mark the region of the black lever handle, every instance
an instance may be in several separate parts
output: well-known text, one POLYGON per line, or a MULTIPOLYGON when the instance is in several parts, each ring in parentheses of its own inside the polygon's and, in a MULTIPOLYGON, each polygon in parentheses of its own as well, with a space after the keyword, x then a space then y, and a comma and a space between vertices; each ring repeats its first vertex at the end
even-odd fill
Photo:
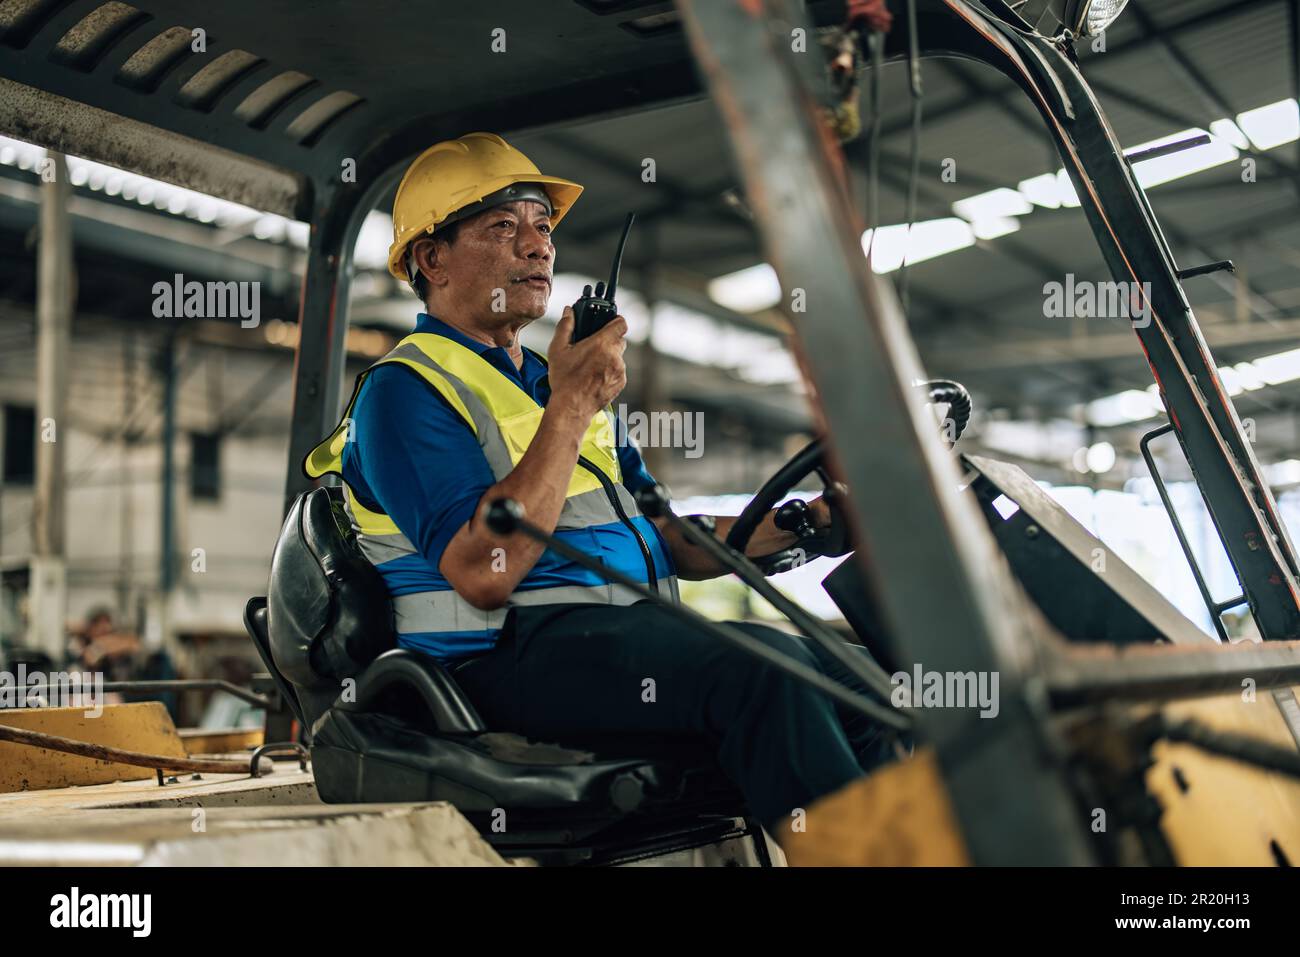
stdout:
POLYGON ((774 518, 774 524, 778 529, 793 533, 801 539, 815 535, 816 530, 811 520, 811 511, 807 503, 799 499, 794 499, 784 504, 778 509, 774 518))
POLYGON ((766 581, 761 571, 747 557, 716 537, 716 521, 711 515, 676 516, 669 507, 670 495, 663 485, 655 485, 641 489, 636 496, 641 512, 651 518, 667 517, 670 523, 678 527, 689 544, 704 550, 770 602, 831 655, 883 698, 889 698, 893 687, 890 678, 875 664, 848 650, 842 638, 766 581))
POLYGON ((491 503, 485 516, 485 520, 489 530, 499 535, 508 535, 518 530, 524 518, 524 508, 517 500, 503 497, 495 500, 491 503))
MULTIPOLYGON (((493 531, 502 534, 517 531, 542 544, 564 558, 634 592, 665 609, 668 613, 742 652, 758 659, 865 715, 894 729, 907 729, 911 724, 910 716, 851 689, 817 669, 787 655, 758 638, 727 623, 713 621, 683 604, 668 600, 640 583, 524 519, 522 504, 509 498, 497 498, 490 505, 485 519, 493 531)), ((849 661, 851 671, 864 663, 849 661)), ((882 696, 889 696, 888 679, 882 696)), ((719 548, 726 548, 719 542, 715 542, 719 548)))

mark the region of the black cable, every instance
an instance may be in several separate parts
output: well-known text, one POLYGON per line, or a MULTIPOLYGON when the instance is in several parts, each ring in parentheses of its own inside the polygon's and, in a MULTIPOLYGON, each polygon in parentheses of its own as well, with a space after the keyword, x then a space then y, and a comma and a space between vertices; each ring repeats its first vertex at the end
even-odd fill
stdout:
MULTIPOLYGON (((920 162, 920 143, 923 115, 923 97, 916 9, 916 0, 908 0, 908 52, 909 86, 912 106, 910 171, 905 218, 908 226, 906 247, 910 248, 911 229, 915 223, 920 162)), ((899 274, 900 299, 904 315, 908 313, 910 302, 910 283, 906 250, 899 274)))
POLYGON ((868 48, 871 56, 870 87, 872 110, 868 148, 868 225, 873 231, 869 248, 873 255, 880 226, 879 217, 879 172, 883 111, 883 92, 880 76, 883 69, 884 36, 878 32, 872 31, 868 38, 868 48))
POLYGON ((585 457, 579 455, 577 463, 597 477, 621 522, 634 534, 644 560, 647 574, 647 585, 657 596, 659 592, 657 580, 658 576, 652 553, 643 537, 627 515, 618 498, 616 490, 607 475, 585 457))
POLYGON ((571 561, 637 593, 663 607, 674 616, 814 688, 892 729, 905 730, 912 726, 912 719, 900 710, 876 702, 846 687, 817 669, 776 650, 757 638, 727 624, 709 619, 685 605, 667 600, 638 582, 525 520, 522 506, 515 500, 500 497, 492 502, 486 516, 487 525, 496 535, 507 535, 517 532, 524 534, 571 561))
POLYGON ((748 557, 716 537, 711 516, 691 516, 684 518, 673 513, 669 507, 666 492, 657 486, 643 491, 639 497, 643 513, 652 517, 661 514, 678 528, 689 542, 708 551, 711 556, 756 591, 872 690, 887 701, 894 688, 889 676, 878 664, 846 648, 844 639, 774 587, 748 557))

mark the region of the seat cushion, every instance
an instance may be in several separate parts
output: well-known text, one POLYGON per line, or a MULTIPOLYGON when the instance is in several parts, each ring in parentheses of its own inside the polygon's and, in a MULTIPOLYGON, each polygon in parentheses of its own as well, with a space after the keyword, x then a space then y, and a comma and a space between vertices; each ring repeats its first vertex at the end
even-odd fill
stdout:
POLYGON ((432 736, 391 715, 349 712, 335 707, 317 725, 312 754, 317 790, 326 803, 356 803, 448 800, 465 812, 482 812, 502 808, 524 813, 566 810, 586 814, 621 814, 691 798, 723 797, 741 804, 739 794, 713 762, 700 763, 698 751, 685 751, 681 759, 632 757, 608 757, 549 744, 530 742, 519 736, 500 732, 432 736))

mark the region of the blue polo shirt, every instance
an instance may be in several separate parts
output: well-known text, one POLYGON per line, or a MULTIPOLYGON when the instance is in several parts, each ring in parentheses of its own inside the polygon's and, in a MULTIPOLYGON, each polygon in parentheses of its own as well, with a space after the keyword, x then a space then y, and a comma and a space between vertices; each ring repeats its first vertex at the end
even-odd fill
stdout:
MULTIPOLYGON (((497 482, 471 427, 436 391, 409 369, 393 363, 372 370, 360 389, 352 413, 355 440, 345 444, 341 476, 364 507, 387 514, 421 554, 377 565, 393 595, 451 588, 438 567, 448 542, 474 514, 484 493, 497 482)), ((471 338, 430 315, 421 312, 414 332, 443 335, 480 355, 543 407, 551 395, 544 380, 547 365, 525 348, 522 368, 517 367, 505 348, 489 346, 471 338)), ((584 531, 571 542, 639 581, 647 574, 633 535, 621 522, 584 531)), ((602 584, 605 579, 571 564, 548 550, 520 584, 519 589, 569 583, 602 584)), ((654 482, 635 446, 627 442, 625 425, 620 419, 616 427, 617 453, 625 487, 633 493, 654 482)), ((423 641, 417 636, 402 635, 401 643, 445 660, 489 647, 496 636, 479 636, 479 640, 448 642, 445 635, 423 641)), ((641 516, 633 520, 650 548, 660 577, 674 572, 665 544, 654 524, 641 516)))

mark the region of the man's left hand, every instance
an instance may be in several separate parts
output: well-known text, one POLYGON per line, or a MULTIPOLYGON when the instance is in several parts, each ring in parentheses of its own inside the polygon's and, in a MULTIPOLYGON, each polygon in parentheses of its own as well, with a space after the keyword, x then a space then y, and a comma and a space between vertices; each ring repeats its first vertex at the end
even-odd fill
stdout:
POLYGON ((827 528, 833 523, 829 504, 823 494, 808 504, 813 526, 817 528, 827 528))
POLYGON ((825 530, 824 539, 816 546, 821 554, 830 557, 838 557, 853 550, 850 528, 842 505, 847 489, 840 483, 833 483, 823 495, 809 503, 810 519, 815 529, 825 530))

